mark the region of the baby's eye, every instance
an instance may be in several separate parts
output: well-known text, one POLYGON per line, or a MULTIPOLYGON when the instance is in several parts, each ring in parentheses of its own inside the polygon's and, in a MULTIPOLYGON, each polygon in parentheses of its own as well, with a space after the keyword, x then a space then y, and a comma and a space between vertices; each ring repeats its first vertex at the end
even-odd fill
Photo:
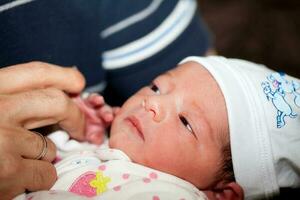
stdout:
POLYGON ((160 94, 160 91, 158 87, 157 88, 157 84, 156 86, 153 82, 149 87, 151 87, 149 88, 157 94, 160 94))
POLYGON ((192 128, 188 121, 187 120, 184 116, 179 116, 179 118, 183 124, 188 130, 189 131, 192 133, 194 133, 192 128))

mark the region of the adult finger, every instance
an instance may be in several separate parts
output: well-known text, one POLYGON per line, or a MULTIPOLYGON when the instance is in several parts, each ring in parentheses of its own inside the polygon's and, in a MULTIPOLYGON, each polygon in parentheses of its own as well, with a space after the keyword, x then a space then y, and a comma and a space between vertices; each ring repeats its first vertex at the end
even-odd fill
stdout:
POLYGON ((6 67, 0 69, 0 94, 7 94, 25 91, 34 89, 50 87, 54 87, 65 91, 69 93, 77 93, 81 92, 85 84, 85 80, 82 74, 75 68, 70 68, 60 67, 56 65, 40 62, 31 62, 22 64, 6 67))
POLYGON ((22 163, 23 169, 18 174, 18 180, 23 188, 29 191, 46 190, 50 189, 56 181, 57 177, 56 171, 54 166, 50 163, 46 161, 34 160, 26 159, 22 159, 22 163))
POLYGON ((2 104, 0 108, 0 113, 5 113, 0 120, 1 121, 16 127, 24 127, 27 129, 32 129, 47 125, 54 124, 58 123, 60 127, 67 131, 73 138, 78 139, 84 139, 84 118, 83 114, 75 104, 65 93, 60 90, 53 88, 47 88, 43 89, 30 91, 8 95, 4 95, 0 96, 0 104, 2 100, 2 104))
POLYGON ((40 159, 45 161, 52 162, 56 157, 56 147, 54 143, 48 138, 44 137, 46 142, 47 143, 45 143, 43 138, 37 133, 25 130, 24 129, 24 133, 19 134, 19 139, 14 142, 16 147, 18 147, 18 154, 23 156, 24 158, 33 159, 37 158, 44 151, 45 151, 45 155, 40 159))
MULTIPOLYGON (((39 135, 30 131, 24 129, 19 127, 20 128, 9 128, 1 127, 0 141, 1 145, 0 152, 7 152, 27 158, 33 159, 40 155, 44 148, 45 142, 44 144, 43 138, 39 135)), ((50 162, 54 160, 56 156, 56 147, 52 141, 47 138, 45 138, 47 143, 46 149, 46 153, 42 160, 45 160, 50 162)))
POLYGON ((0 166, 1 170, 0 175, 0 193, 1 199, 11 199, 17 195, 23 193, 27 190, 31 191, 42 190, 46 190, 51 188, 55 181, 57 177, 55 168, 52 164, 46 161, 34 160, 25 159, 15 154, 11 153, 5 155, 4 159, 1 161, 0 166))

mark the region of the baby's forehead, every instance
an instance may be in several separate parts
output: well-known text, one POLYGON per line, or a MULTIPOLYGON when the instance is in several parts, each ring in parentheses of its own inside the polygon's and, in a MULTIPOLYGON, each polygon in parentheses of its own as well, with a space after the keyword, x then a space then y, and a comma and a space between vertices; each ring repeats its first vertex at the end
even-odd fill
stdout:
POLYGON ((175 67, 167 72, 170 72, 171 74, 176 73, 185 73, 187 75, 195 74, 196 75, 200 75, 204 73, 204 72, 208 72, 201 64, 193 61, 188 61, 190 62, 184 62, 186 63, 179 64, 175 67), (188 73, 189 72, 191 73, 188 73))
POLYGON ((203 67, 200 63, 193 61, 189 61, 184 63, 180 63, 176 66, 175 70, 176 68, 184 70, 195 67, 199 68, 203 68, 203 67))
POLYGON ((208 88, 211 83, 216 84, 217 84, 217 82, 211 73, 201 64, 197 62, 193 61, 190 61, 177 65, 178 66, 171 70, 170 69, 170 73, 175 74, 174 76, 181 75, 183 76, 194 84, 201 84, 202 86, 202 88, 207 86, 208 88))

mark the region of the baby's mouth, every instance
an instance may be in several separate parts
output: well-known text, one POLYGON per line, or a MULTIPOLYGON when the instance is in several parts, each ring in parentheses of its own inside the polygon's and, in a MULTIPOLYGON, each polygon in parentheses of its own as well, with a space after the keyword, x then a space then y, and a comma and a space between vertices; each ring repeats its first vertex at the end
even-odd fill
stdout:
POLYGON ((127 120, 136 130, 138 134, 143 140, 145 139, 144 136, 140 122, 135 116, 130 116, 126 118, 126 122, 127 120))

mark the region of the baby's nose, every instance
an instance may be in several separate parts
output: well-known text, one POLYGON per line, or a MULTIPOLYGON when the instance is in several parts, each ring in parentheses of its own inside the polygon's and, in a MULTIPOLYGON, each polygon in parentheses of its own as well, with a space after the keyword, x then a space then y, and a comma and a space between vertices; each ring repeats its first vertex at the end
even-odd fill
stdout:
POLYGON ((142 102, 142 107, 144 107, 146 111, 150 112, 152 115, 152 119, 156 122, 161 122, 164 118, 165 114, 164 107, 162 103, 158 98, 157 96, 152 96, 154 97, 149 97, 144 99, 142 102))

